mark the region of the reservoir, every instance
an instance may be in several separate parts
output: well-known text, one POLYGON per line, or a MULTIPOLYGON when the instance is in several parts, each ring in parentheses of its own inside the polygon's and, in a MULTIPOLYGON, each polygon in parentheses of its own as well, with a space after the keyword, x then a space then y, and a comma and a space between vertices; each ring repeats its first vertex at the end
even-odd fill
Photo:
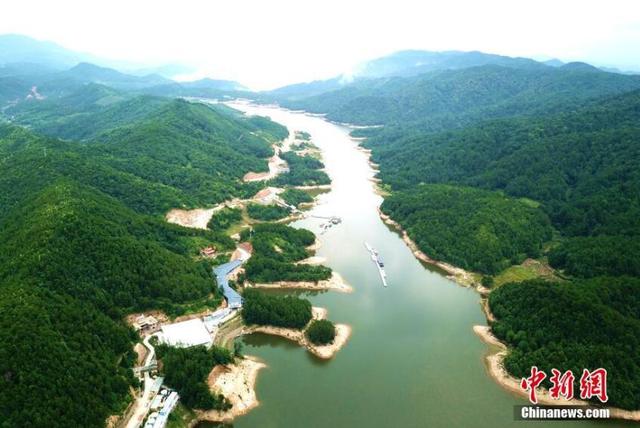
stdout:
POLYGON ((475 291, 460 286, 416 260, 398 234, 388 228, 378 216, 377 209, 383 199, 375 191, 372 181, 374 174, 365 154, 349 136, 349 129, 329 122, 322 118, 268 106, 258 106, 235 102, 230 105, 249 114, 267 116, 292 130, 308 132, 314 144, 321 149, 327 173, 332 178, 332 190, 319 196, 319 203, 311 212, 320 216, 340 216, 343 222, 320 235, 321 219, 307 218, 292 225, 313 230, 322 244, 316 254, 327 259, 326 264, 342 275, 355 290, 351 295, 336 292, 300 293, 310 299, 314 306, 327 307, 331 321, 352 325, 352 335, 345 347, 330 361, 319 360, 302 348, 284 339, 262 335, 243 337, 244 354, 260 357, 268 366, 259 372, 256 392, 261 405, 234 421, 233 427, 289 428, 308 427, 352 428, 357 427, 491 427, 542 426, 564 427, 621 426, 622 421, 600 422, 518 422, 514 420, 514 405, 527 403, 504 390, 487 375, 483 360, 489 348, 471 331, 474 324, 487 324, 479 304, 480 297, 475 291), (378 251, 383 261, 389 287, 383 286, 377 269, 364 245, 365 241, 378 251))

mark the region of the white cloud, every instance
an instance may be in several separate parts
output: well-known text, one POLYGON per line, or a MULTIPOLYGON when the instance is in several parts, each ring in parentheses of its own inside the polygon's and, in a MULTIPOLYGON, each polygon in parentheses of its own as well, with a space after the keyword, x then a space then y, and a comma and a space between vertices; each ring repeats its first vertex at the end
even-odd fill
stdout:
POLYGON ((197 66, 201 75, 238 80, 254 88, 273 87, 291 82, 325 78, 349 69, 360 61, 402 49, 461 50, 478 50, 509 55, 559 57, 566 60, 580 60, 640 69, 640 2, 632 0, 586 1, 558 0, 516 1, 482 0, 410 1, 406 0, 368 1, 327 0, 317 1, 182 0, 178 1, 142 0, 81 1, 69 0, 46 1, 22 0, 3 4, 0 19, 0 33, 15 32, 55 41, 67 47, 107 57, 143 62, 184 62, 197 66))

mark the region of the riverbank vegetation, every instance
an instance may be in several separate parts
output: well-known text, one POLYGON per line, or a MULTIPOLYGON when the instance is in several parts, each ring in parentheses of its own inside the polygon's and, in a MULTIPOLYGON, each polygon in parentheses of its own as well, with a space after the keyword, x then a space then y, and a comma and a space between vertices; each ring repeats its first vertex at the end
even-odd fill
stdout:
POLYGON ((231 406, 227 399, 219 394, 212 394, 207 383, 207 378, 213 367, 220 365, 225 365, 233 362, 233 357, 227 349, 215 347, 208 349, 203 346, 188 348, 179 348, 160 345, 156 347, 158 357, 162 362, 162 370, 165 377, 164 382, 170 387, 178 391, 181 400, 188 408, 207 410, 213 409, 218 410, 228 410, 231 406))
POLYGON ((575 391, 579 390, 579 375, 584 368, 592 370, 603 366, 608 372, 607 385, 610 399, 607 404, 627 409, 640 409, 640 362, 637 357, 640 352, 640 279, 628 277, 602 277, 597 279, 558 283, 536 280, 506 284, 493 291, 489 297, 490 307, 497 320, 491 327, 495 335, 510 345, 511 349, 504 362, 508 371, 516 377, 527 377, 533 365, 550 374, 551 368, 571 369, 576 377, 575 391))
POLYGON ((264 223, 255 225, 252 230, 243 230, 241 236, 243 240, 249 239, 253 246, 254 251, 252 256, 245 265, 246 279, 253 282, 264 283, 280 281, 310 281, 315 282, 327 279, 331 276, 331 269, 324 266, 301 264, 294 263, 304 259, 311 255, 306 248, 315 242, 315 235, 310 231, 303 229, 297 229, 281 224, 264 223))
POLYGON ((402 225, 420 248, 435 259, 445 261, 464 268, 489 274, 495 274, 513 264, 518 264, 528 257, 536 257, 540 254, 543 243, 550 239, 552 230, 548 219, 543 212, 517 199, 510 198, 499 193, 470 188, 444 185, 421 185, 410 191, 396 192, 386 198, 381 206, 381 210, 402 225))
POLYGON ((299 186, 322 185, 330 184, 331 180, 325 172, 321 170, 325 166, 322 162, 310 156, 301 156, 292 152, 284 152, 279 156, 286 161, 289 167, 289 173, 282 174, 273 180, 274 185, 279 186, 289 185, 292 186, 299 186))
POLYGON ((268 325, 279 327, 298 329, 302 329, 308 324, 312 317, 312 308, 309 300, 292 296, 286 296, 272 295, 268 293, 254 289, 246 289, 243 294, 244 302, 242 313, 242 317, 247 324, 268 325))
POLYGON ((336 330, 335 326, 331 321, 327 320, 314 320, 309 326, 305 332, 306 335, 310 342, 316 345, 326 345, 332 343, 335 338, 336 334, 336 330))
POLYGON ((300 204, 313 202, 313 197, 308 193, 303 190, 292 188, 287 188, 280 196, 287 204, 299 207, 300 204))
POLYGON ((273 205, 249 204, 247 207, 247 212, 250 217, 256 220, 265 221, 270 221, 282 219, 289 216, 290 212, 288 208, 277 205, 273 205))

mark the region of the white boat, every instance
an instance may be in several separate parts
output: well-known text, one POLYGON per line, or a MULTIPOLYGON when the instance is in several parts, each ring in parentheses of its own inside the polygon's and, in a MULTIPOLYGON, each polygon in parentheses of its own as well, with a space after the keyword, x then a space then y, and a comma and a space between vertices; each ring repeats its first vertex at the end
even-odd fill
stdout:
POLYGON ((387 288, 386 273, 384 270, 384 264, 380 256, 377 251, 370 246, 366 241, 364 244, 371 256, 372 261, 374 262, 379 272, 383 285, 387 288))

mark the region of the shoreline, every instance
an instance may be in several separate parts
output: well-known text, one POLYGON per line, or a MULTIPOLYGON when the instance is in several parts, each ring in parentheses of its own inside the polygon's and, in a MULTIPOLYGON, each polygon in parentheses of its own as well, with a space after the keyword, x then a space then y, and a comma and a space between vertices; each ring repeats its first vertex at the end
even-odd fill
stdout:
POLYGON ((312 307, 312 320, 303 329, 299 330, 289 328, 259 325, 245 326, 240 335, 258 333, 277 336, 287 339, 296 343, 300 346, 306 348, 308 352, 319 358, 327 360, 333 358, 346 344, 351 335, 352 330, 351 326, 344 324, 335 324, 336 330, 336 335, 332 343, 325 345, 316 345, 310 342, 307 338, 305 332, 312 321, 326 319, 328 312, 326 308, 316 307, 312 307))
POLYGON ((290 328, 261 325, 246 325, 238 314, 233 320, 238 320, 237 325, 225 338, 225 342, 232 341, 241 336, 257 333, 278 336, 293 341, 317 357, 323 359, 332 359, 346 344, 351 335, 352 330, 351 326, 344 324, 335 324, 336 328, 336 336, 331 344, 321 346, 310 343, 306 338, 305 331, 313 320, 322 320, 327 318, 328 310, 325 308, 313 306, 312 309, 312 320, 303 328, 299 330, 290 328))
MULTIPOLYGON (((445 262, 433 259, 420 250, 415 242, 409 236, 400 224, 387 215, 386 216, 378 206, 377 211, 379 216, 385 224, 391 227, 400 233, 402 239, 412 252, 414 257, 423 262, 430 265, 435 266, 447 273, 446 277, 463 286, 474 288, 479 291, 480 283, 475 277, 474 273, 455 266, 445 262)), ((366 156, 366 160, 373 174, 369 179, 373 184, 375 193, 384 198, 388 193, 383 190, 380 186, 382 180, 375 176, 380 172, 379 165, 375 163, 371 160, 372 150, 364 147, 360 143, 366 140, 366 138, 360 138, 349 136, 356 144, 356 149, 366 156)))
MULTIPOLYGON (((509 351, 508 346, 497 338, 491 331, 490 326, 475 325, 472 330, 483 342, 489 346, 489 350, 488 354, 485 358, 485 366, 488 374, 496 383, 509 392, 526 400, 529 394, 520 387, 520 381, 508 373, 504 367, 504 361, 509 351)), ((544 405, 554 405, 567 406, 571 405, 586 406, 592 406, 593 404, 582 400, 576 399, 569 400, 565 399, 552 399, 548 390, 543 388, 537 388, 536 391, 538 399, 538 403, 544 405)), ((631 411, 618 408, 604 406, 610 410, 610 419, 617 419, 640 422, 640 410, 631 411)))
POLYGON ((217 366, 213 368, 208 377, 207 381, 210 391, 224 395, 232 405, 230 409, 225 411, 215 410, 193 410, 197 418, 188 425, 191 427, 196 426, 200 422, 230 422, 235 418, 245 414, 260 404, 257 398, 255 390, 258 374, 260 370, 268 366, 256 357, 246 356, 240 362, 224 366, 217 366))
POLYGON ((334 271, 329 279, 316 282, 306 281, 279 281, 271 283, 249 283, 251 288, 272 289, 298 289, 314 291, 328 291, 332 290, 344 293, 353 293, 354 289, 344 279, 340 274, 334 271))
POLYGON ((476 278, 474 273, 455 266, 448 263, 436 260, 431 258, 419 249, 416 243, 409 237, 408 233, 404 230, 400 224, 395 221, 389 216, 385 214, 378 207, 378 214, 385 224, 392 227, 401 234, 402 239, 412 252, 415 258, 425 263, 438 267, 447 273, 446 277, 463 286, 473 288, 477 290, 480 285, 476 278))
MULTIPOLYGON (((481 285, 473 273, 445 262, 433 259, 425 254, 410 237, 400 224, 384 213, 378 207, 377 211, 383 222, 401 234, 402 239, 412 252, 415 258, 423 262, 441 269, 446 273, 446 277, 463 286, 472 288, 481 296, 480 305, 488 323, 492 323, 497 320, 489 308, 488 297, 492 290, 481 285)), ((519 380, 508 373, 504 367, 503 363, 509 351, 508 345, 500 341, 492 332, 490 326, 474 325, 472 330, 488 346, 488 353, 485 359, 485 365, 488 375, 500 386, 520 398, 527 399, 528 393, 521 389, 519 380)), ((549 391, 543 388, 537 388, 538 402, 544 405, 572 405, 591 406, 591 403, 576 399, 569 400, 563 399, 556 400, 551 398, 549 391)), ((384 197, 382 190, 379 185, 383 181, 375 176, 379 173, 379 165, 374 163, 371 159, 372 150, 362 147, 359 143, 365 140, 365 138, 352 138, 358 145, 358 149, 367 156, 367 161, 374 174, 370 180, 373 184, 377 194, 384 197)), ((612 407, 608 407, 611 419, 617 419, 640 422, 640 410, 628 410, 612 407)))

